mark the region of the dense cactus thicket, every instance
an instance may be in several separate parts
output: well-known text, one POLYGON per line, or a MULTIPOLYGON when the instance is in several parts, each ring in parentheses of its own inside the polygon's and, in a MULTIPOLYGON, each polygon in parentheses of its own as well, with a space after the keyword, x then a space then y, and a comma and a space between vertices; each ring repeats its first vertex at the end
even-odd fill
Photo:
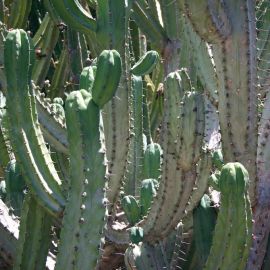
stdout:
POLYGON ((270 268, 270 150, 270 0, 64 0, 0 0, 0 247, 1 269, 35 270, 40 269, 73 270, 95 269, 106 270, 120 269, 135 270, 165 269, 200 270, 262 270, 270 268))

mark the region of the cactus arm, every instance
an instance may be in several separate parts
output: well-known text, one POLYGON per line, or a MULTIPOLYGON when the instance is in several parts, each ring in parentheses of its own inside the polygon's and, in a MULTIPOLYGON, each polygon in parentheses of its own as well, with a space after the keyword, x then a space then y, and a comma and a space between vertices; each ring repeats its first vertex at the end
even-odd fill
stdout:
POLYGON ((193 189, 190 193, 190 196, 186 204, 185 210, 188 212, 193 210, 199 202, 202 195, 206 190, 208 186, 208 182, 210 171, 211 173, 212 164, 211 159, 209 154, 205 153, 203 153, 201 158, 197 165, 196 175, 197 175, 195 183, 193 189))
POLYGON ((187 15, 190 19, 192 23, 194 28, 202 38, 211 43, 215 42, 219 42, 221 40, 226 38, 230 33, 231 27, 229 19, 225 11, 225 8, 223 3, 217 0, 203 0, 189 1, 185 0, 184 6, 187 15))
POLYGON ((91 100, 91 95, 84 90, 73 92, 68 97, 66 106, 67 122, 71 156, 70 165, 71 165, 70 192, 69 202, 66 207, 63 223, 64 226, 61 232, 59 254, 57 260, 56 269, 73 269, 73 267, 80 269, 93 269, 99 257, 102 233, 106 211, 104 205, 104 191, 106 172, 105 157, 104 152, 105 150, 103 130, 99 107, 91 100), (70 257, 67 260, 67 251, 70 257))
POLYGON ((68 154, 68 149, 67 134, 65 120, 59 116, 55 115, 54 113, 54 116, 50 107, 51 106, 50 104, 39 91, 36 91, 35 95, 36 99, 36 103, 38 114, 38 118, 41 128, 43 134, 47 141, 51 144, 59 151, 63 153, 68 154))
MULTIPOLYGON (((103 112, 104 128, 106 147, 106 154, 108 161, 108 169, 109 177, 107 197, 112 206, 108 208, 110 213, 113 207, 113 205, 117 200, 120 188, 123 183, 123 180, 127 164, 127 156, 129 147, 130 135, 130 96, 131 92, 130 71, 130 59, 128 42, 125 42, 120 52, 122 60, 122 74, 119 85, 115 95, 109 103, 104 106, 103 112)), ((130 15, 130 5, 126 6, 125 35, 125 41, 128 41, 129 35, 128 30, 128 26, 130 15)))
POLYGON ((212 243, 213 232, 215 227, 216 219, 216 214, 215 209, 211 205, 211 201, 208 195, 205 194, 202 198, 200 204, 193 212, 193 234, 195 245, 196 252, 200 263, 200 268, 202 268, 206 261, 208 257, 212 243))
POLYGON ((152 201, 154 196, 156 196, 156 185, 158 185, 158 184, 157 180, 153 179, 144 179, 141 184, 140 196, 141 214, 143 216, 147 215, 147 213, 149 210, 152 201))
POLYGON ((148 179, 150 178, 159 180, 161 175, 162 153, 163 155, 162 150, 159 144, 155 143, 151 142, 153 143, 148 144, 145 150, 143 160, 143 179, 148 179))
POLYGON ((250 228, 251 222, 250 209, 250 204, 247 192, 248 182, 249 180, 248 173, 244 167, 239 163, 227 163, 222 169, 219 181, 219 185, 221 192, 221 207, 218 216, 213 238, 213 242, 207 262, 204 269, 210 270, 211 269, 242 269, 238 267, 247 261, 247 257, 250 246, 251 233, 250 228))
POLYGON ((61 54, 58 60, 57 66, 56 67, 51 81, 51 85, 48 92, 49 92, 49 94, 50 98, 61 97, 65 96, 64 95, 64 86, 66 82, 67 81, 69 68, 68 63, 68 55, 67 50, 65 47, 61 52, 61 54))
POLYGON ((4 12, 5 9, 4 0, 1 0, 0 3, 0 21, 3 22, 4 22, 5 16, 5 10, 4 12))
POLYGON ((55 23, 56 24, 58 25, 62 23, 62 22, 55 9, 51 3, 50 0, 44 0, 43 2, 45 10, 47 11, 52 19, 55 23))
POLYGON ((30 72, 26 67, 30 65, 30 50, 29 39, 23 30, 12 30, 8 35, 5 44, 5 68, 8 85, 7 98, 8 115, 11 123, 9 130, 13 145, 16 152, 17 160, 21 162, 23 172, 26 173, 26 177, 29 186, 37 198, 41 197, 40 203, 44 206, 48 205, 51 211, 59 212, 64 204, 64 200, 60 190, 60 181, 53 165, 47 148, 44 141, 37 119, 34 97, 30 95, 31 85, 28 84, 30 72), (17 102, 15 108, 13 105, 14 99, 17 102))
POLYGON ((43 23, 41 23, 40 28, 42 29, 41 33, 37 33, 33 39, 34 48, 41 51, 41 56, 37 55, 37 59, 34 65, 32 75, 32 79, 36 85, 42 87, 50 66, 52 54, 59 37, 59 31, 53 20, 52 20, 48 14, 46 14, 43 20, 43 23))
POLYGON ((8 138, 7 129, 7 125, 6 120, 7 122, 7 116, 6 109, 4 109, 5 105, 6 104, 4 95, 0 91, 0 174, 3 176, 5 168, 10 159, 9 156, 10 150, 8 146, 10 144, 7 142, 8 138))
POLYGON ((139 269, 137 270, 150 269, 168 269, 168 263, 164 257, 164 255, 157 244, 157 246, 152 246, 144 243, 140 243, 137 245, 131 245, 126 251, 125 258, 125 262, 128 270, 134 270, 139 269))
POLYGON ((86 89, 90 94, 92 91, 92 89, 95 77, 96 68, 89 66, 90 67, 85 67, 82 72, 80 76, 80 81, 79 88, 82 89, 86 89))
POLYGON ((84 174, 84 165, 81 159, 81 153, 83 150, 80 134, 80 120, 78 115, 72 107, 82 110, 86 108, 81 94, 74 93, 69 96, 66 102, 66 113, 68 133, 69 147, 72 159, 70 161, 70 177, 68 201, 67 206, 66 204, 63 220, 63 227, 60 236, 60 240, 59 253, 57 257, 56 269, 72 269, 72 260, 75 264, 75 254, 74 249, 78 242, 76 235, 79 231, 80 208, 82 204, 83 182, 86 178, 84 174), (75 163, 75 157, 80 157, 76 162, 76 166, 75 163))
POLYGON ((268 137, 270 129, 270 96, 268 92, 264 105, 263 113, 259 125, 259 132, 257 154, 257 174, 258 178, 257 187, 257 204, 255 208, 254 214, 253 235, 254 235, 252 244, 252 248, 249 257, 248 265, 247 269, 260 269, 262 264, 270 231, 269 220, 270 215, 268 205, 270 195, 269 191, 270 189, 269 174, 270 176, 269 165, 269 141, 268 137))
POLYGON ((218 91, 219 85, 217 75, 214 66, 213 62, 209 56, 209 49, 204 41, 198 35, 192 28, 190 21, 186 17, 183 22, 185 25, 185 34, 190 41, 190 45, 192 49, 193 53, 194 62, 196 63, 196 69, 199 77, 204 87, 204 91, 209 94, 210 99, 213 104, 216 105, 218 100, 217 89, 218 91))
POLYGON ((80 242, 78 246, 78 269, 86 269, 93 268, 96 264, 102 251, 102 246, 104 241, 103 234, 103 228, 105 225, 107 214, 107 208, 106 210, 107 201, 104 192, 107 183, 106 176, 107 171, 106 167, 105 146, 103 126, 100 111, 94 103, 88 104, 88 114, 83 121, 86 123, 85 119, 90 119, 89 114, 92 120, 96 115, 96 121, 91 120, 91 124, 87 124, 83 125, 83 133, 88 134, 93 134, 90 139, 86 143, 86 148, 91 150, 85 152, 87 165, 89 165, 89 171, 86 166, 86 176, 90 184, 85 186, 85 191, 87 194, 83 201, 86 207, 85 210, 82 210, 81 217, 86 222, 82 222, 81 226, 80 242), (86 253, 85 250, 89 250, 89 254, 86 253), (86 156, 89 152, 90 156, 86 156))
POLYGON ((148 74, 152 72, 159 61, 159 55, 156 51, 152 50, 151 51, 147 51, 131 69, 131 73, 136 76, 143 76, 148 74))
MULTIPOLYGON (((222 137, 225 162, 235 160, 242 162, 249 170, 251 180, 250 191, 250 196, 253 204, 255 203, 254 196, 256 174, 255 169, 256 158, 257 130, 257 116, 256 109, 257 105, 256 88, 256 74, 254 68, 256 66, 255 49, 255 9, 253 1, 228 1, 226 3, 226 15, 230 22, 229 32, 225 35, 217 36, 212 40, 212 33, 205 34, 199 33, 207 40, 217 42, 213 46, 213 53, 218 77, 220 85, 218 91, 220 101, 218 106, 222 137)), ((193 25, 198 23, 201 19, 197 21, 196 17, 190 16, 189 17, 193 25)), ((185 4, 188 5, 194 5, 193 1, 185 4)), ((204 14, 206 21, 209 13, 204 14)), ((220 31, 217 26, 216 31, 220 31)))
POLYGON ((153 17, 158 21, 159 21, 161 25, 163 24, 162 19, 160 12, 160 5, 158 1, 156 0, 148 0, 148 5, 153 17))
MULTIPOLYGON (((158 17, 154 15, 154 10, 151 10, 151 9, 148 2, 144 0, 140 0, 138 1, 134 1, 133 5, 134 9, 134 11, 138 9, 136 8, 140 8, 145 15, 148 19, 149 21, 156 30, 158 32, 163 35, 164 38, 166 35, 166 34, 165 30, 158 17)), ((141 26, 138 23, 139 27, 141 26)))
POLYGON ((46 262, 49 247, 50 243, 50 232, 52 221, 52 219, 45 213, 44 209, 40 208, 37 203, 28 193, 24 202, 20 224, 20 229, 19 240, 17 248, 17 253, 14 268, 14 270, 25 269, 44 269, 46 262))
POLYGON ((125 177, 126 178, 125 183, 125 190, 127 194, 131 194, 136 195, 139 193, 140 181, 142 180, 143 160, 143 113, 142 101, 143 89, 143 85, 142 78, 137 76, 131 76, 132 84, 132 108, 131 117, 133 120, 131 124, 132 135, 130 143, 129 152, 129 159, 128 157, 129 164, 127 168, 127 173, 125 177))
POLYGON ((180 20, 179 21, 180 12, 177 1, 173 1, 169 2, 165 0, 160 0, 160 6, 162 14, 162 18, 165 30, 167 35, 170 40, 175 40, 180 38, 180 35, 182 26, 180 20))
POLYGON ((97 36, 98 40, 103 47, 104 45, 104 48, 109 48, 110 44, 110 13, 109 15, 110 9, 110 4, 108 3, 112 1, 102 0, 98 0, 97 3, 98 4, 97 7, 97 36))
POLYGON ((126 9, 124 1, 120 0, 116 0, 118 1, 109 1, 110 3, 110 9, 112 18, 111 19, 111 38, 112 48, 114 48, 119 51, 121 50, 121 47, 125 39, 125 23, 126 9))
POLYGON ((97 27, 97 23, 96 22, 89 13, 86 12, 80 4, 78 0, 65 0, 61 1, 55 0, 50 0, 53 5, 56 11, 63 20, 66 23, 76 30, 83 33, 87 35, 89 31, 92 31, 96 32, 97 27))
POLYGON ((8 265, 12 265, 14 263, 14 259, 16 256, 16 251, 17 239, 19 235, 19 230, 18 232, 19 224, 18 220, 13 217, 15 216, 10 216, 8 207, 6 206, 2 200, 0 200, 0 207, 1 211, 0 216, 0 240, 1 246, 0 252, 1 256, 5 261, 8 265))
POLYGON ((163 88, 164 90, 163 84, 159 84, 158 88, 156 90, 153 95, 152 103, 150 113, 150 128, 152 137, 155 138, 156 129, 158 128, 162 121, 162 117, 164 109, 164 99, 163 88))
POLYGON ((143 113, 142 111, 143 117, 143 133, 146 137, 147 144, 150 144, 152 141, 150 126, 149 110, 148 101, 148 95, 147 86, 146 88, 144 84, 143 90, 142 105, 143 113))
MULTIPOLYGON (((164 209, 168 207, 169 196, 173 206, 177 201, 178 196, 175 194, 180 194, 181 185, 177 184, 178 180, 182 178, 182 173, 179 168, 177 164, 176 158, 173 157, 176 156, 176 151, 175 142, 177 139, 177 126, 179 126, 179 118, 177 117, 179 114, 177 106, 180 102, 183 95, 183 90, 181 87, 180 78, 179 74, 176 72, 168 75, 165 81, 166 89, 165 95, 166 100, 165 107, 166 114, 164 116, 164 131, 161 135, 161 146, 163 150, 164 158, 162 168, 162 177, 158 191, 158 195, 154 198, 149 215, 146 219, 149 217, 149 221, 144 220, 143 223, 145 222, 146 224, 142 226, 146 235, 153 229, 163 225, 161 223, 157 226, 158 215, 162 216, 161 206, 164 209), (168 185, 168 179, 170 179, 170 183, 168 185), (164 201, 168 202, 165 205, 164 201)), ((167 213, 167 220, 169 220, 168 216, 171 214, 167 213)))
POLYGON ((9 156, 6 144, 3 133, 0 125, 0 174, 2 177, 4 173, 4 169, 9 160, 9 156))
POLYGON ((22 175, 19 167, 15 160, 13 158, 7 165, 5 176, 6 190, 7 193, 6 202, 12 209, 12 211, 16 216, 20 216, 22 206, 24 197, 24 191, 26 187, 24 179, 22 175))
POLYGON ((125 196, 124 196, 121 201, 121 205, 125 213, 127 219, 130 225, 134 225, 139 221, 140 217, 140 208, 137 201, 133 196, 129 195, 125 196))
POLYGON ((150 16, 146 13, 146 9, 144 9, 136 2, 134 2, 133 7, 133 11, 131 15, 134 20, 135 20, 137 24, 144 34, 146 34, 147 38, 158 48, 162 48, 163 44, 166 40, 166 35, 163 28, 162 27, 157 20, 157 24, 155 24, 155 20, 153 23, 153 19, 149 17, 150 16))
POLYGON ((232 225, 234 229, 230 232, 230 236, 233 241, 229 241, 229 243, 226 248, 222 265, 221 270, 230 269, 242 269, 238 267, 240 266, 241 262, 245 264, 247 261, 248 252, 245 252, 245 256, 243 256, 243 253, 246 248, 246 242, 251 238, 251 234, 247 235, 247 219, 246 208, 250 207, 250 204, 246 205, 246 196, 240 196, 234 203, 235 211, 231 215, 230 221, 234 224, 232 225), (239 257, 241 259, 239 262, 239 257))
POLYGON ((74 90, 78 89, 79 79, 81 73, 83 68, 83 63, 84 59, 82 57, 82 53, 80 41, 79 37, 79 33, 73 29, 69 27, 67 27, 67 42, 68 60, 68 64, 70 68, 70 77, 69 82, 71 85, 71 89, 74 90))
POLYGON ((129 94, 127 90, 127 83, 125 80, 125 76, 123 75, 120 80, 120 84, 116 93, 116 96, 111 100, 109 104, 105 105, 103 112, 104 120, 104 124, 106 143, 108 163, 109 177, 110 179, 108 188, 108 192, 107 196, 110 203, 114 203, 118 196, 120 186, 123 179, 126 168, 126 157, 128 152, 129 142, 129 124, 129 94))
POLYGON ((257 53, 257 66, 258 86, 261 88, 259 89, 263 95, 266 90, 267 92, 269 81, 269 67, 270 69, 268 58, 269 60, 268 52, 270 48, 270 33, 269 29, 270 21, 270 7, 269 2, 265 1, 263 1, 259 8, 257 9, 260 9, 256 12, 257 30, 258 32, 256 41, 257 53))
POLYGON ((259 59, 263 59, 262 54, 264 53, 264 49, 269 42, 269 29, 268 29, 270 21, 270 9, 269 2, 267 1, 262 1, 260 5, 256 8, 256 27, 258 32, 257 37, 257 45, 256 43, 257 51, 257 58, 259 59))
POLYGON ((250 249, 246 248, 243 250, 242 257, 242 261, 240 262, 239 269, 249 269, 247 268, 247 264, 249 257, 250 251, 252 248, 253 234, 252 236, 253 222, 252 210, 250 206, 250 200, 248 196, 246 196, 245 198, 246 202, 245 200, 246 207, 245 205, 246 215, 246 230, 245 243, 245 247, 251 247, 250 249))
POLYGON ((144 234, 148 241, 154 241, 155 238, 163 237, 168 234, 171 228, 175 227, 184 212, 183 206, 185 207, 194 183, 196 179, 194 172, 189 171, 194 163, 198 162, 200 154, 200 145, 196 149, 194 153, 187 152, 187 145, 193 140, 194 144, 198 145, 202 142, 204 126, 204 117, 202 97, 198 94, 192 93, 187 93, 183 99, 183 105, 179 107, 183 94, 183 90, 181 82, 181 78, 177 72, 169 74, 166 80, 167 95, 165 91, 166 99, 166 113, 164 117, 164 127, 168 129, 162 135, 162 147, 164 152, 163 171, 158 194, 154 199, 151 210, 148 216, 140 223, 144 230, 144 234), (175 205, 171 208, 169 205, 175 205))
POLYGON ((33 0, 17 0, 12 3, 10 14, 8 21, 8 27, 11 28, 25 28, 26 26, 28 17, 31 9, 32 1, 33 0))

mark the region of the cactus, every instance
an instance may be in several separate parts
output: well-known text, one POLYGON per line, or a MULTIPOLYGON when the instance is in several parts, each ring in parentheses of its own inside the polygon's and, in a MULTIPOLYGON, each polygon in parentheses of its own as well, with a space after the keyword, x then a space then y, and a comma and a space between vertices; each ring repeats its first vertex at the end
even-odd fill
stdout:
MULTIPOLYGON (((267 248, 270 229, 268 148, 269 126, 269 1, 233 0, 180 0, 176 1, 154 0, 90 0, 84 1, 74 0, 16 1, 0 1, 0 170, 2 198, 10 209, 10 214, 21 215, 20 235, 17 246, 17 255, 12 257, 16 269, 44 269, 47 255, 57 252, 55 269, 114 269, 124 267, 124 257, 114 260, 109 254, 115 249, 125 254, 126 269, 175 269, 179 268, 188 269, 261 269, 267 248), (201 215, 197 205, 208 196, 213 200, 218 214, 212 242, 208 223, 213 231, 213 217, 201 215), (22 179, 16 174, 19 167, 26 185, 13 192, 16 181, 22 179), (58 250, 50 244, 52 233, 58 250), (209 230, 207 234, 201 234, 205 225, 209 230), (21 213, 16 211, 24 200, 21 213), (207 247, 201 247, 202 236, 207 247), (31 236, 28 241, 26 236, 31 230, 31 236), (16 158, 15 175, 13 169, 16 158)), ((0 254, 10 266, 10 261, 2 250, 12 250, 6 240, 0 243, 0 254)), ((1 229, 1 238, 9 239, 8 232, 1 229)))

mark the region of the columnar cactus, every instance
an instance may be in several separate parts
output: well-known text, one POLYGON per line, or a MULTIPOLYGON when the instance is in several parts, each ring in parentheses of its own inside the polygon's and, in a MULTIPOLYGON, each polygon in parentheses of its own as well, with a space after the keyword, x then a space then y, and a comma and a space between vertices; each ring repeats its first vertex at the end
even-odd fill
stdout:
POLYGON ((112 263, 106 268, 106 260, 110 261, 110 250, 120 249, 125 255, 126 269, 194 269, 261 269, 270 233, 268 144, 269 126, 269 19, 270 5, 268 0, 253 1, 249 0, 180 0, 176 1, 154 0, 118 1, 108 0, 54 0, 20 1, 0 1, 0 108, 0 157, 1 197, 11 209, 11 214, 22 215, 14 269, 44 269, 48 252, 57 254, 55 269, 108 269, 123 267, 124 259, 117 265, 112 263), (201 217, 203 205, 196 209, 200 201, 206 202, 210 215, 201 217), (204 236, 207 246, 202 254, 201 240, 204 236), (216 210, 218 215, 212 240, 212 234, 216 210), (57 247, 50 247, 52 233, 57 247))

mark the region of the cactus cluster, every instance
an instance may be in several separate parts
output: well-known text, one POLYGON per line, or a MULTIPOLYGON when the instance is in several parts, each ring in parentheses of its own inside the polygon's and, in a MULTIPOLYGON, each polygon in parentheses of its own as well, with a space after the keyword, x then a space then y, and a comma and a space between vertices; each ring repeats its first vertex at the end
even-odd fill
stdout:
POLYGON ((268 0, 179 0, 175 1, 157 0, 38 0, 34 1, 0 0, 0 198, 0 261, 6 269, 99 269, 103 270, 122 269, 139 270, 154 269, 257 270, 269 268, 270 197, 269 170, 270 99, 269 94, 270 46, 270 5, 268 0))

